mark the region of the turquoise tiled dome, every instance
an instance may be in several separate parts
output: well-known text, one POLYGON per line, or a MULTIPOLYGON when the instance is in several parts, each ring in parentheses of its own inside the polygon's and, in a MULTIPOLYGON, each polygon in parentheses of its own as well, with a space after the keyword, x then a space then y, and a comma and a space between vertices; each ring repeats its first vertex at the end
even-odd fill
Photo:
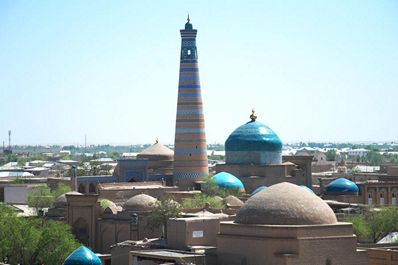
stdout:
POLYGON ((251 194, 251 196, 252 196, 261 191, 267 188, 267 186, 263 185, 261 186, 260 186, 254 190, 251 194))
POLYGON ((282 142, 275 132, 267 126, 255 120, 258 117, 255 115, 253 109, 251 117, 251 121, 235 129, 229 136, 225 143, 225 160, 227 164, 261 164, 265 165, 276 164, 281 164, 282 160, 282 142))
POLYGON ((222 172, 218 173, 211 178, 218 186, 222 188, 233 189, 240 190, 238 191, 244 192, 244 186, 243 184, 238 178, 231 174, 226 172, 222 172))
POLYGON ((64 265, 101 265, 102 263, 101 261, 96 254, 86 247, 85 246, 81 246, 71 253, 65 260, 63 264, 64 265))
POLYGON ((231 133, 225 143, 225 150, 228 151, 282 151, 282 143, 280 139, 274 131, 264 124, 257 121, 251 121, 239 127, 231 133))
POLYGON ((326 193, 329 194, 358 194, 359 190, 358 186, 353 182, 345 178, 339 178, 329 183, 326 187, 326 193))

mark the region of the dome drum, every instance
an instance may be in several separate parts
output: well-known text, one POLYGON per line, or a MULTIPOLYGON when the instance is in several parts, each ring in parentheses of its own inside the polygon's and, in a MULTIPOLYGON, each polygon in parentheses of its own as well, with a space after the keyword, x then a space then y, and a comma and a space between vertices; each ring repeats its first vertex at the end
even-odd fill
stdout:
POLYGON ((282 162, 282 152, 280 151, 228 151, 228 153, 225 158, 226 163, 231 164, 281 164, 282 162))

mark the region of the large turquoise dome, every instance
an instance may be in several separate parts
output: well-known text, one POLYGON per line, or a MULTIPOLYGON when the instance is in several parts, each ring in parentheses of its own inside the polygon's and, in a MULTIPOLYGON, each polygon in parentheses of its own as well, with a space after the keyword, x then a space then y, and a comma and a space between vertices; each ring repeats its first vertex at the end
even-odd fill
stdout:
POLYGON ((101 265, 102 263, 100 259, 99 259, 97 255, 85 246, 81 246, 71 253, 65 260, 63 264, 64 265, 101 265))
POLYGON ((229 136, 225 143, 226 159, 226 163, 237 164, 280 164, 282 160, 282 142, 276 133, 270 128, 264 124, 257 121, 254 112, 251 116, 251 121, 235 129, 229 136))
POLYGON ((329 183, 326 187, 326 193, 332 195, 357 195, 359 191, 359 190, 358 186, 353 182, 347 179, 343 178, 339 178, 329 183))
POLYGON ((210 179, 215 182, 219 187, 229 189, 235 189, 240 191, 243 192, 245 191, 243 183, 238 178, 231 174, 226 172, 219 172, 210 179))

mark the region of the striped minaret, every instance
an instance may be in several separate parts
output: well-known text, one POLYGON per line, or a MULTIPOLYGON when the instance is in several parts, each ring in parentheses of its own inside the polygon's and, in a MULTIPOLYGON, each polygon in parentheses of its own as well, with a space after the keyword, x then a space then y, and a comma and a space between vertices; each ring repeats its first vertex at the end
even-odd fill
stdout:
POLYGON ((180 65, 179 84, 177 108, 175 139, 174 162, 174 183, 184 189, 188 189, 192 188, 194 181, 201 180, 208 175, 208 169, 207 148, 205 132, 205 126, 199 76, 198 60, 196 42, 196 38, 197 30, 193 28, 188 15, 188 20, 185 25, 185 29, 180 30, 182 41, 181 48, 180 65))

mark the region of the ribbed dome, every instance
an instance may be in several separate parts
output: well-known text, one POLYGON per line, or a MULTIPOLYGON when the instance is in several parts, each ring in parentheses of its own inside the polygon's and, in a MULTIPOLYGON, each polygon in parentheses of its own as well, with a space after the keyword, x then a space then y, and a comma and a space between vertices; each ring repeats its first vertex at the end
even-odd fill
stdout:
POLYGON ((141 194, 134 196, 127 200, 125 204, 124 203, 124 208, 129 211, 137 211, 135 212, 149 211, 153 210, 154 206, 157 201, 157 199, 153 197, 146 194, 141 194))
POLYGON ((306 225, 329 224, 333 224, 337 222, 335 215, 331 208, 320 198, 314 194, 309 192, 294 184, 283 182, 267 188, 249 198, 246 202, 240 209, 235 221, 236 223, 247 224, 283 225, 306 225))
POLYGON ((56 208, 63 208, 67 206, 67 203, 66 194, 77 195, 81 195, 83 194, 75 191, 71 191, 66 193, 65 193, 56 198, 53 204, 53 207, 56 208))
POLYGON ((267 188, 267 186, 263 185, 261 186, 260 186, 254 190, 251 194, 251 196, 252 196, 261 191, 267 188))
POLYGON ((139 159, 145 158, 151 160, 173 160, 174 152, 170 149, 156 141, 156 143, 147 148, 137 155, 137 158, 141 158, 139 159))
POLYGON ((357 185, 353 182, 347 179, 343 178, 339 178, 329 183, 326 187, 326 193, 328 194, 332 194, 341 195, 339 194, 345 195, 343 194, 350 195, 357 195, 359 191, 359 189, 357 185))
POLYGON ((100 259, 99 259, 97 255, 85 246, 81 246, 71 253, 65 260, 63 264, 64 265, 101 265, 102 263, 100 259))
POLYGON ((219 172, 210 179, 215 182, 219 187, 229 189, 235 189, 240 191, 243 192, 245 191, 243 183, 236 177, 233 175, 229 173, 225 172, 219 172))
POLYGON ((226 157, 226 163, 245 164, 280 164, 281 162, 282 142, 274 131, 267 126, 257 121, 253 120, 239 127, 231 133, 225 143, 226 157))

